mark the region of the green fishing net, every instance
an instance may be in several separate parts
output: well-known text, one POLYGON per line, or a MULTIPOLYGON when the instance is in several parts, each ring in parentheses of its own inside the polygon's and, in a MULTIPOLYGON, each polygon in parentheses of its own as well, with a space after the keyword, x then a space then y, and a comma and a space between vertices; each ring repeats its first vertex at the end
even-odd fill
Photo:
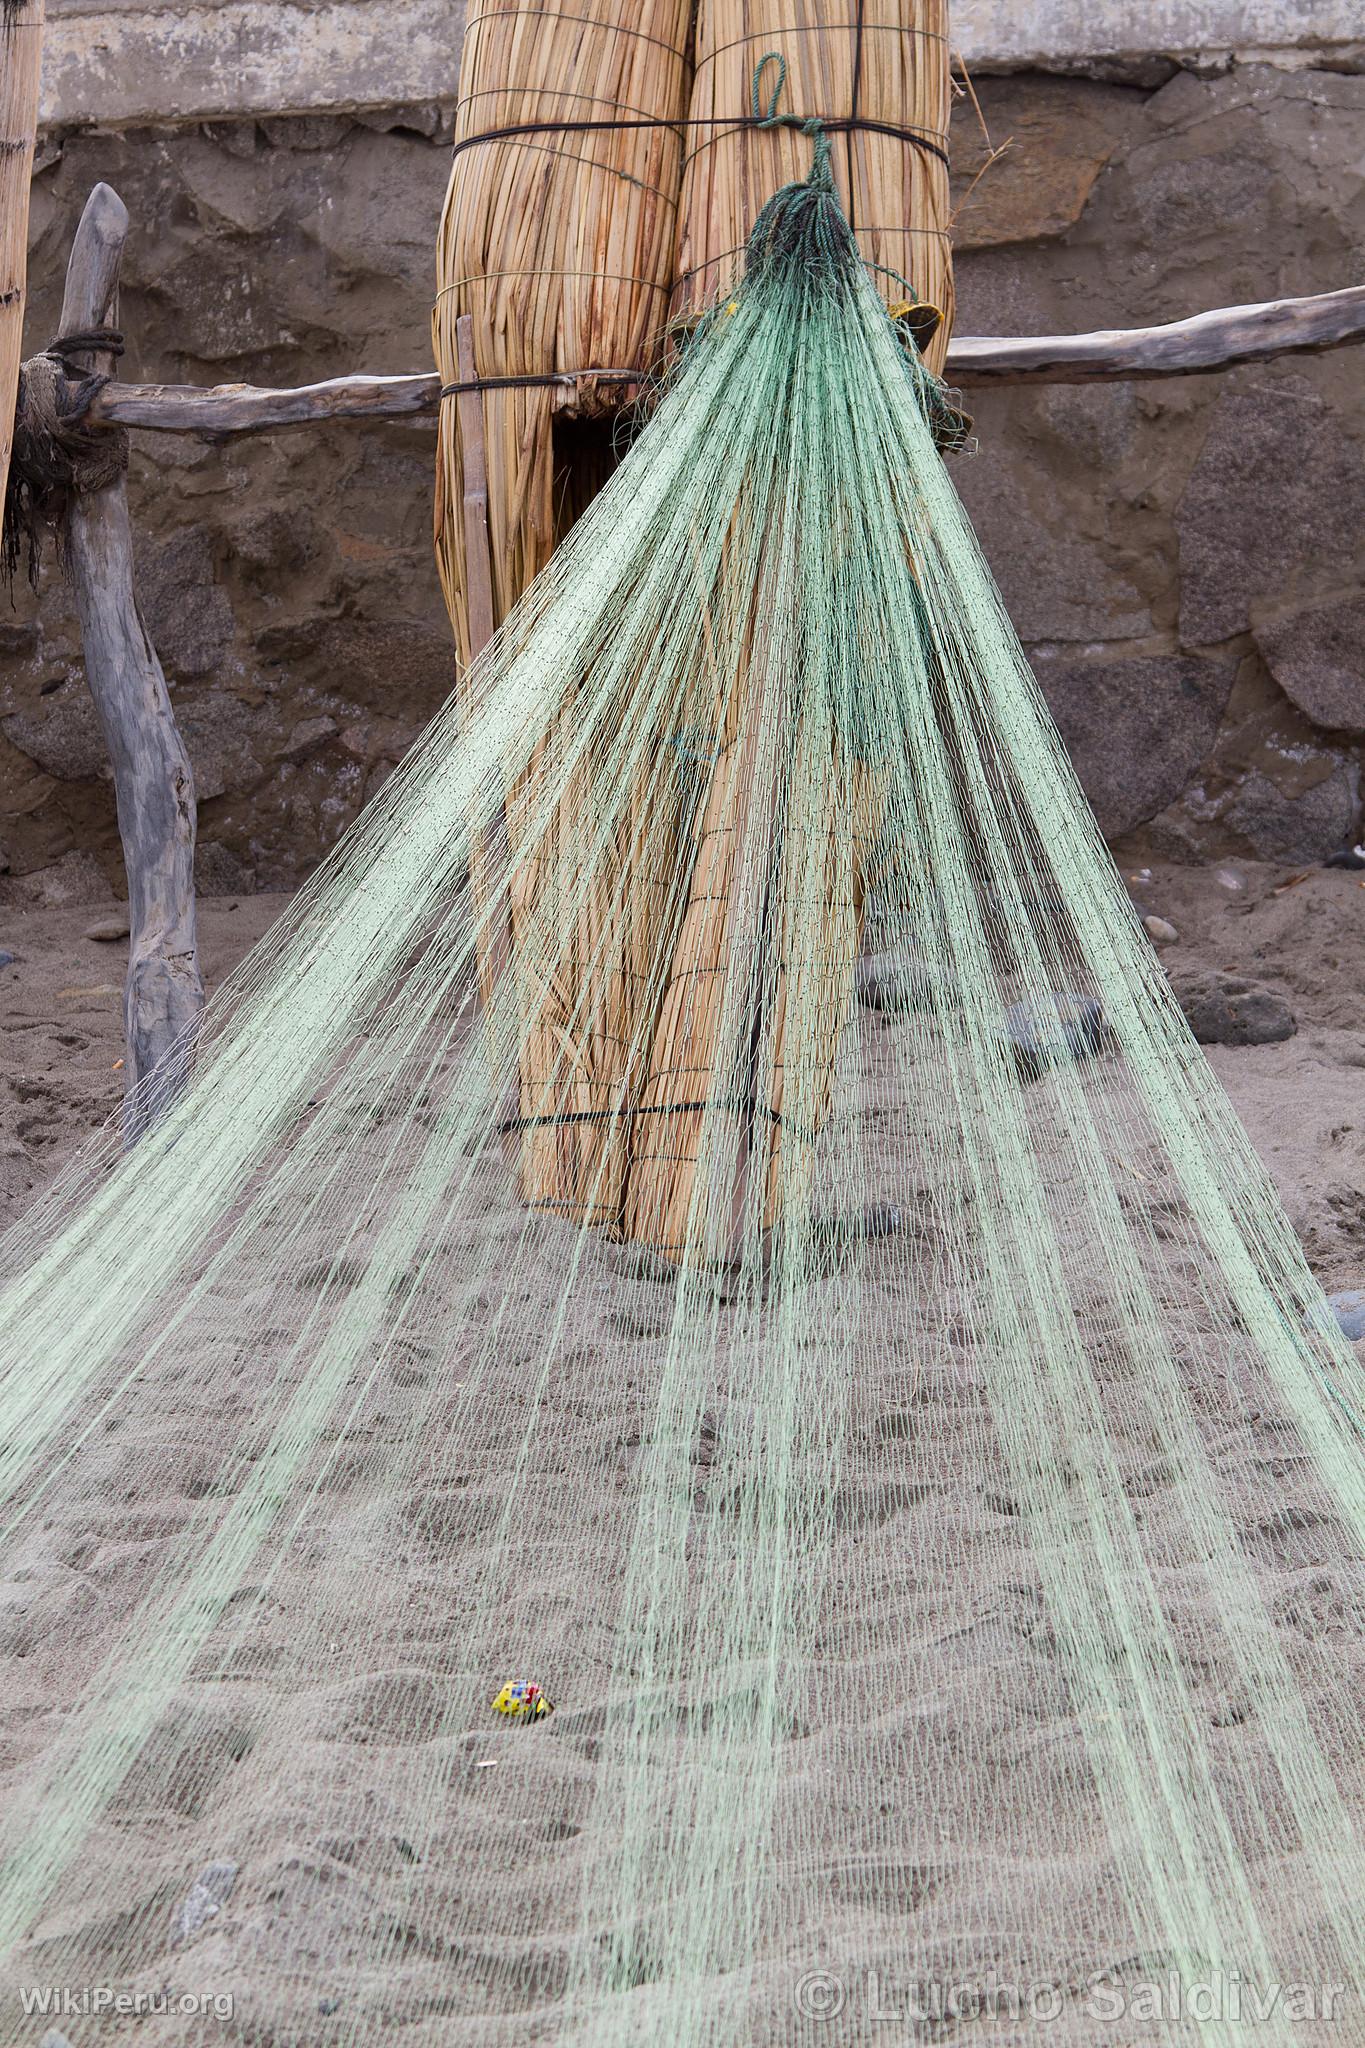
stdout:
POLYGON ((157 2042, 706 2044, 1365 2040, 1360 1677, 1365 1606, 1359 1362, 1339 1338, 1263 1171, 1192 1041, 1104 850, 932 441, 925 374, 880 307, 820 167, 761 216, 741 284, 689 345, 648 426, 440 718, 209 1010, 184 1095, 129 1152, 113 1132, 62 1180, 9 1243, 1 1314, 0 2037, 122 2038, 140 1998, 157 2042))

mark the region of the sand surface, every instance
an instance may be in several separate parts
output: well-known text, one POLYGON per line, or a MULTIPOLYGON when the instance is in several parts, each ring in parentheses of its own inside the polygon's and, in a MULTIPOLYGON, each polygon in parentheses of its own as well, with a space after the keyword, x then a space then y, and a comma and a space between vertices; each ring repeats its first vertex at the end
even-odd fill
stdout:
MULTIPOLYGON (((1365 1285, 1365 875, 1337 870, 1300 871, 1249 863, 1224 864, 1214 869, 1161 866, 1132 875, 1130 890, 1142 913, 1164 916, 1180 934, 1160 955, 1173 974, 1210 967, 1246 975, 1286 995, 1300 1026, 1293 1039, 1260 1047, 1208 1048, 1209 1061, 1270 1169, 1319 1280, 1329 1289, 1365 1285)), ((121 1095, 121 994, 126 945, 84 939, 84 929, 121 908, 112 902, 55 909, 0 908, 0 947, 16 956, 0 973, 0 1030, 6 1091, 0 1102, 0 1200, 6 1221, 17 1217, 89 1132, 116 1111, 121 1095)), ((287 898, 259 895, 200 900, 201 960, 210 991, 273 922, 287 898)))
MULTIPOLYGON (((556 2039, 552 1996, 574 1928, 573 1898, 609 1656, 610 1587, 594 1588, 592 1548, 554 1558, 511 1601, 505 1676, 519 1669, 528 1645, 578 1685, 537 1750, 502 1727, 442 1734, 437 1673, 450 1664, 450 1619, 499 1506, 443 1444, 398 1514, 367 1487, 366 1456, 395 1398, 441 1405, 430 1351, 415 1343, 374 1410, 361 1413, 318 1506, 220 1670, 197 1673, 192 1769, 183 1784, 136 1768, 90 1843, 87 1880, 43 1926, 24 1967, 78 1955, 91 1983, 127 1977, 131 1949, 142 1986, 236 1987, 236 2022, 70 2023, 72 2048, 111 2035, 172 2045, 227 2037, 267 2048, 387 2037, 428 2046, 556 2039), (170 1939, 180 1899, 165 1877, 167 1850, 186 1873, 232 1857, 231 1895, 182 1943, 170 1939), (488 1895, 488 1937, 454 1950, 439 1939, 440 1902, 465 1886, 488 1895), (414 1847, 422 1770, 459 1788, 435 1837, 414 1847), (295 1612, 327 1624, 301 1645, 295 1612)), ((904 1354, 873 1358, 850 1411, 836 1587, 811 1673, 794 1682, 790 1738, 777 1789, 780 1834, 800 1848, 807 1918, 756 1984, 747 2044, 945 2039, 943 2025, 905 2021, 904 1928, 915 1915, 943 1929, 942 1974, 996 1967, 1006 1982, 1057 1969, 1064 2014, 1054 2025, 993 2028, 993 2044, 1044 2040, 1118 2048, 1164 2031, 1103 2026, 1076 2003, 1075 1982, 1098 1967, 1123 1967, 1102 1847, 1072 1795, 1084 1775, 1025 1543, 1008 1571, 1019 1509, 990 1461, 974 1363, 942 1303, 904 1354), (899 1808, 926 1782, 954 1788, 929 1806, 961 1820, 951 1840, 899 1808), (1021 1945, 1017 1930, 1056 1919, 1072 1930, 1076 1951, 1061 1960, 1021 1945), (819 2013, 796 1988, 825 1967, 845 1986, 838 2026, 819 2013), (932 1399, 945 1419, 931 1453, 917 1444, 914 1407, 932 1399)), ((1286 994, 1300 1021, 1290 1041, 1208 1054, 1273 1175, 1318 1276, 1328 1289, 1365 1284, 1365 892, 1360 875, 1243 867, 1160 871, 1132 885, 1137 904, 1177 927, 1169 966, 1240 971, 1286 994)), ((1 1192, 15 1217, 119 1098, 121 946, 80 936, 102 910, 90 907, 5 913, 5 1103, 1 1192)), ((576 1306, 557 1396, 560 1483, 610 1502, 637 1467, 667 1315, 656 1288, 606 1250, 576 1306)), ((116 1492, 118 1446, 97 1448, 110 1483, 34 1537, 33 1572, 70 1582, 66 1617, 140 1596, 143 1562, 192 1520, 214 1474, 203 1447, 222 1423, 214 1365, 230 1365, 230 1303, 201 1384, 187 1387, 167 1465, 116 1492)), ((1257 1501, 1292 1502, 1295 1474, 1274 1471, 1274 1436, 1250 1441, 1231 1483, 1288 1636, 1310 1662, 1329 1636, 1345 1680, 1362 1669, 1365 1579, 1335 1568, 1338 1533, 1316 1509, 1286 1530, 1257 1501)), ((80 1652, 35 1637, 23 1585, 9 1586, 1 1650, 0 1774, 11 1795, 44 1754, 46 1659, 80 1652)), ((268 925, 283 899, 239 898, 202 905, 204 966, 215 983, 268 925)), ((1257 1733, 1220 1702, 1229 1677, 1212 1656, 1203 1676, 1228 1781, 1254 1805, 1261 1780, 1257 1733)), ((738 1420, 703 1417, 694 1463, 706 1472, 738 1420)), ((490 1164, 488 1240, 517 1227, 490 1164)), ((1191 1608, 1181 1653, 1199 1669, 1204 1620, 1191 1608)), ((1164 1481, 1136 1455, 1125 1483, 1158 1496, 1164 1481)), ((1285 1843, 1285 1918, 1293 1924, 1292 1844, 1285 1843)), ((1264 1820, 1248 1807, 1247 1838, 1265 1849, 1264 1820)), ((894 1297, 895 1248, 877 1285, 894 1297)), ((555 1305, 528 1299, 528 1328, 555 1305)), ((1211 1399, 1210 1433, 1229 1420, 1211 1399)), ((38 2043, 41 2022, 13 2035, 38 2043)))

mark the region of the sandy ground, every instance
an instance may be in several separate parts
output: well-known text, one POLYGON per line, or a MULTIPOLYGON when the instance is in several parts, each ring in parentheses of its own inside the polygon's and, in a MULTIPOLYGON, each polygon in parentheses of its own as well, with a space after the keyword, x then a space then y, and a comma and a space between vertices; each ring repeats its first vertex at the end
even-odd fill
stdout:
MULTIPOLYGON (((85 1138, 117 1112, 123 1093, 122 989, 127 957, 127 941, 97 941, 82 936, 88 928, 116 920, 126 906, 110 901, 43 909, 0 904, 0 949, 13 957, 0 971, 0 1018, 5 1086, 0 1134, 0 1212, 6 1225, 17 1217, 85 1138)), ((202 967, 210 993, 275 920, 287 900, 284 896, 257 895, 200 900, 198 918, 202 967)))
MULTIPOLYGON (((553 1748, 493 1728, 454 1754, 461 1801, 425 1866, 439 1898, 471 1882, 506 1910, 507 1945, 440 1946, 411 1904, 416 1772, 439 1769, 440 1678, 469 1559, 444 1529, 480 1532, 480 1480, 446 1451, 401 1508, 401 1534, 368 1490, 364 1453, 381 1414, 365 1418, 251 1634, 220 1671, 189 1789, 134 1770, 91 1851, 95 1899, 47 1937, 73 1940, 95 1983, 113 1972, 135 1912, 162 1933, 146 1949, 145 1983, 253 1983, 230 2038, 267 2048, 390 2037, 422 2045, 555 2039, 545 1995, 556 1966, 546 1922, 571 1933, 575 1840, 586 1822, 610 1631, 583 1557, 550 1558, 540 1584, 517 1589, 551 1669, 573 1667, 581 1693, 555 1716, 553 1748), (179 1950, 165 1940, 177 1902, 154 1872, 167 1842, 194 1868, 229 1853, 240 1869, 229 1904, 179 1950), (302 1647, 292 1616, 307 1612, 310 1574, 334 1569, 348 1565, 325 1637, 302 1647), (336 1977, 321 1985, 298 1974, 315 1927, 336 1977), (378 1928, 392 1958, 378 1988, 363 1965, 378 1928), (480 1995, 510 2019, 494 2032, 477 2024, 480 1995)), ((791 1761, 779 1794, 826 1902, 820 1923, 793 1932, 792 1970, 876 1968, 892 2006, 905 1915, 920 1909, 1009 1973, 1011 1930, 1062 1911, 1087 1942, 1084 1964, 1124 1962, 1104 1943, 1103 1856, 1073 1802, 1080 1742, 1059 1683, 1018 1518, 979 1424, 971 1362, 943 1309, 943 1329, 924 1328, 925 1375, 910 1356, 875 1359, 850 1420, 848 1479, 839 1497, 840 1579, 808 1699, 794 1701, 791 1761), (899 1824, 908 1761, 913 1786, 982 1784, 981 1812, 999 1808, 1001 1833, 945 1843, 899 1824), (931 1452, 916 1445, 914 1402, 961 1408, 960 1441, 947 1421, 931 1452), (931 1626, 918 1642, 901 1635, 908 1614, 931 1626)), ((1210 1048, 1209 1058, 1270 1167, 1319 1277, 1329 1289, 1365 1284, 1365 889, 1352 872, 1290 873, 1247 865, 1215 871, 1161 870, 1131 885, 1140 909, 1176 926, 1169 966, 1239 971, 1286 994, 1300 1021, 1296 1037, 1260 1048, 1210 1048)), ((4 1196, 16 1216, 85 1135, 118 1108, 123 946, 81 936, 105 909, 9 911, 0 941, 16 958, 5 970, 4 1196)), ((613 1274, 606 1254, 601 1284, 585 1295, 565 1364, 563 1478, 608 1503, 640 1448, 628 1413, 610 1399, 612 1373, 631 1369, 646 1384, 668 1323, 648 1284, 613 1274)), ((1294 1522, 1292 1542, 1257 1498, 1291 1499, 1270 1429, 1248 1442, 1234 1484, 1289 1635, 1313 1656, 1327 1634, 1345 1683, 1365 1658, 1365 1575, 1336 1569, 1342 1531, 1321 1515, 1294 1522)), ((40 1534, 80 1599, 117 1603, 137 1590, 140 1551, 189 1526, 214 1473, 206 1451, 201 1484, 192 1454, 196 1403, 211 1441, 215 1376, 213 1359, 178 1416, 187 1441, 171 1487, 95 1495, 90 1523, 40 1534)), ((45 1649, 26 1636, 21 1594, 3 1642, 12 1693, 0 1699, 0 1771, 12 1787, 36 1753, 45 1649)), ((743 2048, 945 2037, 869 2020, 864 1981, 837 2028, 798 2007, 784 1978, 743 2048)), ((241 898, 202 905, 204 964, 214 984, 268 925, 281 899, 241 898)), ((1203 1679, 1231 1779, 1257 1797, 1254 1738, 1216 1698, 1225 1678, 1211 1666, 1203 1679)), ((1161 2036, 1071 2020, 1042 2038, 1108 2048, 1161 2036)), ((397 1398, 440 1402, 438 1362, 414 1345, 397 1398)), ((210 2025, 118 2029, 169 2048, 218 2037, 210 2025)), ((1130 1482, 1158 1495, 1164 1479, 1136 1454, 1130 1482)), ((66 2029, 73 2048, 107 2035, 78 2022, 66 2029)), ((1201 1622, 1192 1614, 1184 1652, 1197 1665, 1201 1622)), ((698 1441, 699 1469, 715 1454, 713 1422, 698 1441)), ((990 2036, 1009 2045, 1040 2037, 1026 2028, 990 2036)), ((487 1230, 509 1228, 489 1196, 487 1230)), ((38 2048, 42 2023, 13 2037, 38 2048)), ((118 1447, 97 1451, 117 1477, 118 1447)))
MULTIPOLYGON (((1288 1041, 1256 1047, 1209 1047, 1209 1060, 1270 1169, 1315 1271, 1328 1290, 1365 1285, 1365 875, 1338 870, 1299 871, 1240 862, 1211 869, 1161 867, 1130 873, 1130 890, 1141 912, 1166 917, 1180 935, 1161 955, 1173 975, 1205 967, 1243 974, 1287 996, 1300 1028, 1288 1041)), ((112 902, 54 909, 0 908, 0 948, 15 956, 0 972, 0 1032, 6 1088, 0 1104, 0 1215, 15 1219, 88 1133, 116 1112, 121 1094, 121 990, 127 945, 86 939, 82 932, 121 908, 112 902)), ((202 961, 210 991, 272 923, 287 899, 264 895, 202 900, 199 915, 202 961)))

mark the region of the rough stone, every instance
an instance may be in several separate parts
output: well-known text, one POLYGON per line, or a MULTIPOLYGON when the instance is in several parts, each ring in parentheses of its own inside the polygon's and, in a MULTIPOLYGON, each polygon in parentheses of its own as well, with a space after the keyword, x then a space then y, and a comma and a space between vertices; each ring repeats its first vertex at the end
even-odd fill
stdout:
POLYGON ((1101 1004, 1092 997, 1065 992, 1011 1004, 1005 1014, 1005 1029, 1021 1079, 1034 1080, 1049 1067, 1084 1059, 1104 1048, 1108 1035, 1101 1004))
POLYGON ((229 536, 233 553, 238 563, 267 577, 273 572, 296 571, 316 548, 316 522, 301 509, 288 513, 275 507, 252 512, 232 525, 229 536))
POLYGON ((1155 817, 1180 796, 1210 752, 1233 687, 1233 666, 1188 656, 1141 657, 1122 661, 1086 660, 1041 653, 1034 658, 1035 672, 1105 836, 1116 838, 1155 817))
POLYGON ((70 851, 60 859, 37 871, 0 879, 0 903, 26 907, 51 908, 107 902, 111 892, 103 870, 91 854, 80 849, 70 851))
POLYGON ((214 539, 208 527, 196 524, 158 541, 139 541, 136 553, 137 593, 150 635, 169 679, 209 676, 218 668, 232 641, 234 628, 233 608, 226 592, 215 582, 214 539))
POLYGON ((1276 1042, 1290 1038, 1297 1032, 1297 1021, 1287 1000, 1275 992, 1238 975, 1209 971, 1173 979, 1173 991, 1199 1043, 1244 1046, 1276 1042))
POLYGON ((219 1913, 231 1895, 238 1875, 238 1866, 235 1862, 223 1860, 208 1864, 198 1875, 186 1896, 176 1909, 172 1918, 172 1944, 178 1945, 192 1938, 219 1913))
POLYGON ((301 721, 293 727, 280 751, 280 759, 292 762, 303 761, 338 734, 336 720, 324 715, 301 721))
POLYGON ((73 679, 42 695, 35 704, 0 719, 0 731, 45 773, 64 783, 82 781, 109 775, 108 753, 98 714, 82 679, 73 679))
POLYGON ((1339 849, 1349 835, 1358 809, 1358 772, 1345 764, 1300 794, 1288 794, 1257 769, 1245 774, 1221 812, 1219 821, 1224 830, 1243 842, 1250 857, 1296 864, 1322 862, 1339 849))
POLYGON ((83 936, 88 940, 99 942, 115 942, 127 939, 130 935, 130 922, 126 913, 94 921, 84 929, 83 936))
POLYGON ((1355 1289, 1334 1293, 1327 1298, 1339 1330, 1349 1341, 1357 1342, 1365 1338, 1365 1290, 1355 1289))
POLYGON ((1126 564, 1117 565, 1093 532, 1086 532, 1047 474, 1029 463, 1004 471, 967 461, 959 465, 953 475, 1017 630, 1025 641, 1111 642, 1147 636, 1153 627, 1150 609, 1126 564))
POLYGON ((248 864, 221 842, 201 840, 196 843, 194 866, 194 882, 197 893, 204 896, 231 896, 251 893, 255 885, 253 871, 248 864))
POLYGON ((1257 625, 1253 637, 1276 682, 1294 704, 1319 727, 1365 736, 1365 598, 1356 597, 1257 625))
POLYGON ((1343 583, 1357 562, 1365 519, 1365 457, 1343 434, 1343 423, 1315 393, 1281 384, 1253 391, 1224 391, 1178 511, 1181 576, 1180 630, 1188 644, 1199 646, 1223 641, 1250 629, 1264 604, 1281 609, 1289 596, 1343 583))
POLYGON ((954 245, 956 252, 1058 236, 1077 224, 1101 170, 1140 121, 1140 104, 1133 94, 1117 88, 1095 90, 1081 98, 1062 81, 1033 77, 993 82, 987 131, 959 122, 953 155, 954 245))
POLYGON ((231 791, 249 791, 265 772, 243 731, 243 707, 239 699, 222 690, 175 691, 173 698, 176 719, 190 758, 197 800, 202 804, 231 791))
POLYGON ((932 1007, 941 998, 931 968, 910 951, 898 949, 864 956, 857 963, 855 982, 858 998, 863 1005, 889 1014, 901 1014, 932 1007))

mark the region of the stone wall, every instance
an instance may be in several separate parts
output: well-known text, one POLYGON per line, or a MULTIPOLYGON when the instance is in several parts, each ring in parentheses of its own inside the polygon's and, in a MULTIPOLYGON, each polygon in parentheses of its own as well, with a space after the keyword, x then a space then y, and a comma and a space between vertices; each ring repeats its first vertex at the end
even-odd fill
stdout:
MULTIPOLYGON (((978 453, 956 460, 955 475, 1106 831, 1132 852, 1251 853, 1298 863, 1325 857, 1356 831, 1365 711, 1360 570, 1365 490, 1359 355, 1349 353, 1173 383, 977 394, 978 453)), ((418 424, 315 429, 218 446, 139 434, 130 469, 143 604, 169 676, 200 786, 202 884, 213 890, 288 886, 331 844, 451 687, 451 646, 430 556, 432 429, 418 424)), ((1347 71, 1159 63, 1133 85, 1028 73, 977 82, 990 141, 1009 148, 973 185, 987 148, 971 103, 958 107, 960 326, 964 332, 1044 332, 1163 320, 1215 305, 1359 282, 1365 187, 1359 152, 1365 80, 1347 71)), ((295 382, 350 370, 424 367, 436 224, 447 168, 446 114, 435 104, 376 115, 281 118, 48 136, 34 190, 30 348, 53 332, 69 236, 91 182, 105 177, 133 214, 123 307, 130 377, 295 382)), ((120 881, 111 791, 65 592, 49 570, 40 605, 23 590, 0 613, 0 841, 10 895, 58 897, 120 881)))
MULTIPOLYGON (((143 125, 153 120, 312 112, 328 113, 415 103, 453 90, 464 15, 463 0, 178 0, 48 0, 41 115, 47 125, 143 125)), ((975 73, 1029 68, 1085 74, 1146 71, 1152 60, 1232 56, 1242 61, 1351 63, 1365 50, 1365 32, 1357 0, 953 0, 953 48, 975 73)))
MULTIPOLYGON (((959 486, 1105 831, 1175 856, 1238 852, 1297 863, 1325 858, 1357 831, 1365 708, 1365 424, 1359 404, 1361 356, 1347 351, 1198 378, 1146 384, 997 391, 975 403, 981 453, 957 467, 959 486)), ((1014 140, 959 213, 959 324, 963 332, 1056 332, 1169 320, 1209 306, 1335 289, 1362 279, 1365 177, 1358 141, 1365 115, 1365 80, 1355 76, 1239 67, 1206 79, 1181 70, 1154 92, 1034 77, 985 81, 980 98, 992 141, 1014 140)), ((971 168, 967 133, 960 151, 964 176, 971 168)))

